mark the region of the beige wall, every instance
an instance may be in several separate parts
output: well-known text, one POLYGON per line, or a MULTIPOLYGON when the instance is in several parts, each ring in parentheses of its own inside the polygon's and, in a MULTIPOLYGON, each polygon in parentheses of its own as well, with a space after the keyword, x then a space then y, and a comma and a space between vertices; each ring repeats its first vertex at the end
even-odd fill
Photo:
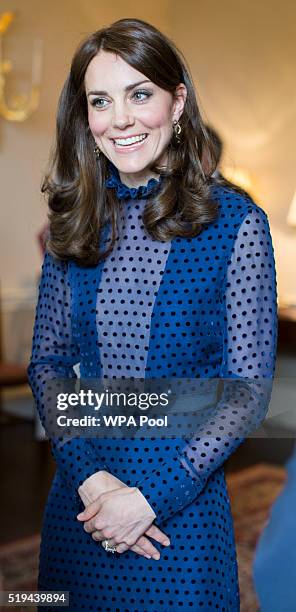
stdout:
POLYGON ((254 194, 258 202, 269 215, 276 254, 279 293, 281 298, 296 301, 296 230, 288 227, 286 221, 289 206, 296 188, 296 0, 187 0, 182 3, 173 2, 172 28, 175 39, 188 59, 205 115, 219 131, 226 145, 223 165, 246 169, 250 176, 254 194))
POLYGON ((153 21, 159 28, 164 28, 168 20, 168 0, 160 0, 149 3, 149 9, 139 9, 140 3, 135 2, 101 2, 79 0, 0 0, 0 12, 7 10, 16 11, 17 15, 5 38, 5 57, 14 60, 15 70, 10 81, 9 92, 26 87, 29 76, 33 37, 41 37, 44 41, 44 63, 41 101, 39 110, 24 123, 9 123, 0 118, 0 139, 1 223, 1 231, 0 250, 2 297, 9 305, 25 298, 30 301, 37 272, 40 266, 40 256, 36 238, 38 230, 46 218, 46 207, 41 196, 39 187, 53 137, 57 99, 66 75, 73 52, 79 41, 89 32, 124 16, 133 15, 153 21))
MULTIPOLYGON (((152 0, 146 4, 130 0, 111 0, 105 3, 94 0, 0 0, 0 11, 17 10, 17 17, 5 39, 5 57, 14 60, 15 68, 8 92, 27 85, 33 38, 39 35, 44 41, 44 63, 41 102, 39 110, 25 123, 9 123, 0 119, 1 238, 0 243, 2 297, 6 316, 20 317, 20 311, 34 302, 36 278, 41 262, 36 235, 46 216, 46 206, 38 192, 53 136, 56 102, 74 50, 79 40, 89 32, 122 17, 139 17, 150 21, 173 38, 188 59, 205 117, 220 130, 226 145, 224 164, 241 167, 249 172, 258 201, 267 212, 271 223, 276 251, 279 291, 281 295, 296 298, 296 276, 291 274, 291 258, 296 263, 296 234, 285 225, 288 207, 296 186, 295 172, 296 110, 296 48, 296 4, 294 0, 185 0, 181 2, 166 0, 152 0)), ((7 349, 16 353, 8 339, 7 349)))

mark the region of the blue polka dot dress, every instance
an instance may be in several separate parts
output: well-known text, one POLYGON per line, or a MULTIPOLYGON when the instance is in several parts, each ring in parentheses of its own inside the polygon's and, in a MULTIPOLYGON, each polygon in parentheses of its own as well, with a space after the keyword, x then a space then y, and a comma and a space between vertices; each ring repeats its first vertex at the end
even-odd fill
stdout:
MULTIPOLYGON (((61 262, 46 253, 40 283, 29 378, 42 421, 46 425, 48 407, 44 399, 44 385, 48 379, 76 377, 73 367, 79 363, 81 377, 122 378, 234 378, 273 379, 277 334, 275 269, 272 243, 266 213, 249 198, 219 184, 212 184, 212 198, 218 203, 219 213, 216 221, 207 225, 196 238, 176 238, 169 242, 161 242, 151 238, 143 227, 142 212, 161 184, 152 178, 146 186, 131 189, 122 184, 115 168, 111 165, 105 188, 116 190, 120 208, 120 219, 115 247, 107 259, 95 267, 83 268, 72 262, 61 262)), ((223 463, 242 441, 242 426, 248 412, 256 413, 257 397, 255 393, 243 404, 246 414, 222 397, 200 434, 189 440, 139 437, 135 439, 72 439, 62 443, 60 439, 51 439, 57 469, 45 508, 40 556, 39 589, 70 591, 70 610, 134 612, 209 610, 236 612, 240 609, 236 554, 230 506, 224 476, 223 463), (162 554, 159 561, 146 559, 130 550, 120 555, 108 553, 84 531, 76 516, 83 505, 76 490, 85 479, 101 469, 106 469, 130 486, 137 486, 156 513, 155 523, 169 536, 171 545, 166 548, 152 541, 162 554)), ((104 240, 111 240, 106 229, 104 240)))

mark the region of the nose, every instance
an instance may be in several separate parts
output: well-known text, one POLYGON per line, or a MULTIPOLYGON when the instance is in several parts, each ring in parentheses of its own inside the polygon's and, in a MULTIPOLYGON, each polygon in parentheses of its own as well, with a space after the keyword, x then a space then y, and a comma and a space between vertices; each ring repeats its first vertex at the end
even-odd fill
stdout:
POLYGON ((123 129, 128 126, 132 125, 134 122, 133 113, 132 115, 131 109, 128 108, 125 103, 116 103, 118 104, 114 104, 113 111, 113 126, 116 128, 123 129))

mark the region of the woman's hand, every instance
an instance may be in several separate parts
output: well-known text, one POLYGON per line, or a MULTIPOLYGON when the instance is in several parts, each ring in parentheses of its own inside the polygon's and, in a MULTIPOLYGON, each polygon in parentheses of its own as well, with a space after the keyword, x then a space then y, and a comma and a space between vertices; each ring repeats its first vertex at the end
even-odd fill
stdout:
POLYGON ((128 486, 119 479, 110 473, 104 470, 101 470, 88 477, 78 489, 79 495, 83 502, 85 506, 87 506, 98 498, 102 493, 110 491, 120 487, 124 487, 128 486))
MULTIPOLYGON (((126 484, 107 471, 102 470, 97 472, 85 480, 78 490, 80 497, 89 511, 89 505, 94 501, 103 493, 109 492, 119 488, 125 487, 129 488, 126 484)), ((132 546, 122 542, 117 547, 117 552, 122 553, 129 549, 147 558, 153 557, 156 561, 160 558, 160 554, 158 550, 146 536, 154 539, 158 542, 165 546, 169 546, 170 542, 167 536, 155 525, 151 525, 146 531, 132 546)), ((92 515, 85 521, 95 517, 97 508, 93 506, 94 509, 92 515)), ((96 539, 96 531, 92 531, 92 539, 96 539)), ((149 503, 145 500, 149 507, 149 503)))
MULTIPOLYGON (((84 530, 92 534, 93 540, 100 541, 107 539, 110 545, 117 544, 117 551, 120 553, 135 545, 142 547, 146 555, 152 552, 151 545, 155 551, 152 555, 156 554, 159 559, 159 553, 150 542, 146 542, 142 539, 138 542, 139 538, 143 538, 145 532, 156 539, 160 538, 157 526, 151 526, 156 515, 141 492, 135 487, 130 487, 124 486, 102 494, 81 513, 76 517, 81 521, 85 521, 84 530)), ((164 545, 168 537, 162 534, 161 541, 164 545)), ((139 552, 137 548, 134 552, 139 552)))

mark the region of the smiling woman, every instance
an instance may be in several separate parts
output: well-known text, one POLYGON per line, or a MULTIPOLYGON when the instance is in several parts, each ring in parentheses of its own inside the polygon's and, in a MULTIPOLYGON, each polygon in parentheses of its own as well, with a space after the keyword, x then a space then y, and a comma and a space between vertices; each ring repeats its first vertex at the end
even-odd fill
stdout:
POLYGON ((159 178, 158 174, 149 170, 150 165, 156 161, 165 168, 167 164, 167 149, 173 133, 173 122, 178 121, 184 109, 187 91, 185 85, 181 83, 177 86, 174 95, 146 79, 141 79, 142 74, 124 61, 121 57, 109 52, 100 51, 89 63, 85 76, 85 83, 88 102, 88 122, 95 141, 100 149, 112 162, 119 170, 121 179, 127 186, 136 187, 146 182, 151 178, 159 178), (98 91, 102 83, 105 91, 98 91), (137 89, 145 84, 147 89, 137 89))
POLYGON ((154 27, 142 21, 125 19, 93 34, 82 43, 73 58, 70 72, 60 97, 57 120, 57 142, 50 169, 41 189, 49 195, 51 229, 48 249, 53 255, 74 260, 83 265, 94 265, 111 253, 115 243, 119 212, 117 199, 112 191, 105 189, 105 181, 114 165, 124 185, 136 188, 151 179, 162 179, 161 186, 153 202, 148 202, 143 221, 149 234, 157 240, 169 240, 177 235, 189 237, 197 236, 204 225, 214 220, 217 215, 217 205, 210 196, 209 180, 216 166, 214 148, 208 136, 197 105, 195 92, 189 70, 174 44, 154 27), (108 250, 99 252, 99 236, 105 224, 111 221, 112 237, 108 250), (95 147, 97 155, 101 152, 100 163, 94 165, 93 152, 95 147))
MULTIPOLYGON (((185 379, 181 389, 189 388, 190 408, 197 409, 190 379, 235 378, 237 393, 230 393, 228 385, 217 402, 213 394, 191 440, 171 437, 165 430, 148 438, 148 427, 126 438, 72 435, 50 437, 57 468, 45 511, 40 558, 39 589, 45 591, 70 591, 70 610, 137 612, 157 612, 171 609, 238 612, 240 607, 233 525, 222 465, 237 447, 252 424, 258 425, 268 405, 268 392, 262 392, 260 378, 273 378, 276 343, 276 284, 272 243, 266 214, 249 197, 211 177, 215 166, 208 137, 200 115, 190 74, 174 44, 153 26, 137 19, 123 19, 91 35, 78 48, 59 101, 56 149, 51 169, 42 186, 49 196, 50 235, 40 283, 29 378, 41 418, 49 437, 53 420, 52 379, 57 379, 62 393, 61 379, 75 378, 78 363, 81 378, 103 379, 107 390, 111 379, 121 386, 123 379, 155 379, 171 393, 171 379, 185 379), (253 376, 256 383, 248 385, 248 377, 253 376), (51 394, 45 394, 48 381, 51 394)), ((159 417, 150 427, 162 427, 159 417)))

